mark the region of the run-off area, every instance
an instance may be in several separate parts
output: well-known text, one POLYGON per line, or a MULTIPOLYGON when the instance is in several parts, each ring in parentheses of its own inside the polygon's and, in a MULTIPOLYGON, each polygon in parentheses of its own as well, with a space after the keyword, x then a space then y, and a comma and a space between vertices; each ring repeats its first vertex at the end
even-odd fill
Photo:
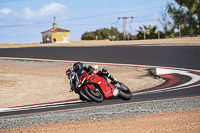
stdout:
MULTIPOLYGON (((62 101, 72 99, 79 98, 78 95, 73 92, 68 92, 70 91, 69 80, 65 74, 66 69, 72 67, 73 63, 61 62, 38 61, 12 60, 5 60, 1 59, 0 62, 0 94, 1 100, 0 104, 0 108, 4 108, 16 106, 20 106, 34 104, 46 103, 51 102, 62 101)), ((140 67, 121 66, 105 65, 99 65, 99 68, 107 68, 109 73, 110 73, 120 81, 126 84, 133 92, 142 90, 154 87, 159 85, 165 82, 165 80, 161 78, 156 78, 148 74, 148 68, 140 67)))

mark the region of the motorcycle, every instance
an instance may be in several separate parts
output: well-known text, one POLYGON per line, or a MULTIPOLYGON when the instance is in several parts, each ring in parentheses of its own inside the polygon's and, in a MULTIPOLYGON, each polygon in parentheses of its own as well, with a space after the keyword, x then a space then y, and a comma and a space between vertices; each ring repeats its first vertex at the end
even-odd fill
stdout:
POLYGON ((132 98, 132 93, 130 89, 124 84, 118 81, 117 83, 109 82, 104 78, 100 76, 99 76, 94 72, 98 67, 96 64, 90 72, 86 72, 84 71, 81 75, 74 71, 72 68, 68 69, 67 68, 66 74, 70 80, 70 85, 71 87, 70 92, 74 92, 73 91, 78 94, 81 100, 85 101, 85 100, 89 102, 94 101, 99 103, 103 101, 104 99, 108 99, 119 98, 123 100, 128 100, 132 98))

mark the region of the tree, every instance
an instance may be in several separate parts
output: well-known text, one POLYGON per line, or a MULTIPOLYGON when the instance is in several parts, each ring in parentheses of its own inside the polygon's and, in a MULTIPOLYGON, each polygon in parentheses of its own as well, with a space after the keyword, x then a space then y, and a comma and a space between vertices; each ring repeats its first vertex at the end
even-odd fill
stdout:
POLYGON ((157 31, 157 27, 155 24, 154 26, 150 25, 148 26, 147 35, 146 33, 147 38, 152 39, 156 39, 157 38, 157 34, 156 29, 157 31))
POLYGON ((110 39, 111 36, 117 36, 115 37, 116 39, 120 36, 120 32, 116 29, 117 28, 111 27, 111 29, 105 28, 96 30, 96 31, 89 32, 85 32, 82 36, 81 39, 84 40, 96 40, 96 35, 98 38, 98 40, 103 40, 110 39))
POLYGON ((111 36, 116 36, 116 40, 119 40, 120 36, 121 33, 116 29, 118 28, 111 27, 111 36))
POLYGON ((158 21, 162 24, 164 33, 164 36, 163 37, 169 38, 170 37, 174 37, 174 34, 176 26, 173 20, 172 21, 169 15, 168 16, 167 8, 166 10, 162 10, 160 14, 161 14, 162 18, 159 18, 158 21))
POLYGON ((83 34, 81 38, 83 40, 95 40, 96 38, 94 34, 90 32, 87 32, 83 34))
POLYGON ((154 26, 150 25, 148 26, 144 26, 142 27, 147 27, 147 28, 144 32, 144 28, 143 30, 139 30, 137 31, 138 33, 139 34, 135 35, 133 39, 135 40, 139 40, 144 39, 144 33, 145 31, 146 39, 154 39, 158 38, 158 33, 156 32, 157 28, 157 27, 155 24, 154 26))
POLYGON ((166 8, 168 13, 172 18, 174 21, 176 25, 176 28, 179 28, 180 26, 181 32, 184 35, 191 35, 200 34, 200 0, 175 0, 175 3, 169 3, 166 8))

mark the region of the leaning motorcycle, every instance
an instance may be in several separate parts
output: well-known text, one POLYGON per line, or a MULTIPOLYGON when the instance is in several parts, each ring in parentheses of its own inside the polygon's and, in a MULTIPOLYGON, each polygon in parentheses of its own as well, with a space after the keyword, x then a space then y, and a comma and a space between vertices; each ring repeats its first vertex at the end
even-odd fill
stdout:
POLYGON ((91 72, 83 72, 81 77, 79 78, 78 74, 72 69, 73 68, 67 69, 66 74, 70 80, 71 92, 73 91, 78 94, 79 94, 80 99, 84 101, 85 100, 89 102, 94 101, 99 103, 100 102, 101 102, 105 99, 110 99, 118 97, 119 98, 123 100, 127 100, 131 99, 132 95, 132 93, 130 89, 124 84, 118 81, 118 83, 108 82, 107 79, 97 75, 94 71, 95 70, 99 67, 98 66, 94 66, 91 72))

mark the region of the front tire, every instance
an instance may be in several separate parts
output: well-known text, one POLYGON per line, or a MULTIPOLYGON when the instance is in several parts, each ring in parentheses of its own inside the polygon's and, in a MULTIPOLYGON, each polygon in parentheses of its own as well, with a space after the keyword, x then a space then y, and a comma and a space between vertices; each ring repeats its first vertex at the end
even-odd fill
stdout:
POLYGON ((132 97, 132 93, 130 89, 124 84, 120 82, 119 82, 121 90, 120 88, 119 93, 119 98, 123 100, 130 100, 132 97))
POLYGON ((80 90, 79 92, 79 96, 80 100, 85 101, 92 102, 92 100, 87 96, 86 95, 83 90, 80 90))
POLYGON ((99 89, 96 88, 97 91, 92 90, 88 87, 86 85, 83 89, 86 95, 92 100, 98 103, 102 102, 104 98, 102 94, 99 89))

